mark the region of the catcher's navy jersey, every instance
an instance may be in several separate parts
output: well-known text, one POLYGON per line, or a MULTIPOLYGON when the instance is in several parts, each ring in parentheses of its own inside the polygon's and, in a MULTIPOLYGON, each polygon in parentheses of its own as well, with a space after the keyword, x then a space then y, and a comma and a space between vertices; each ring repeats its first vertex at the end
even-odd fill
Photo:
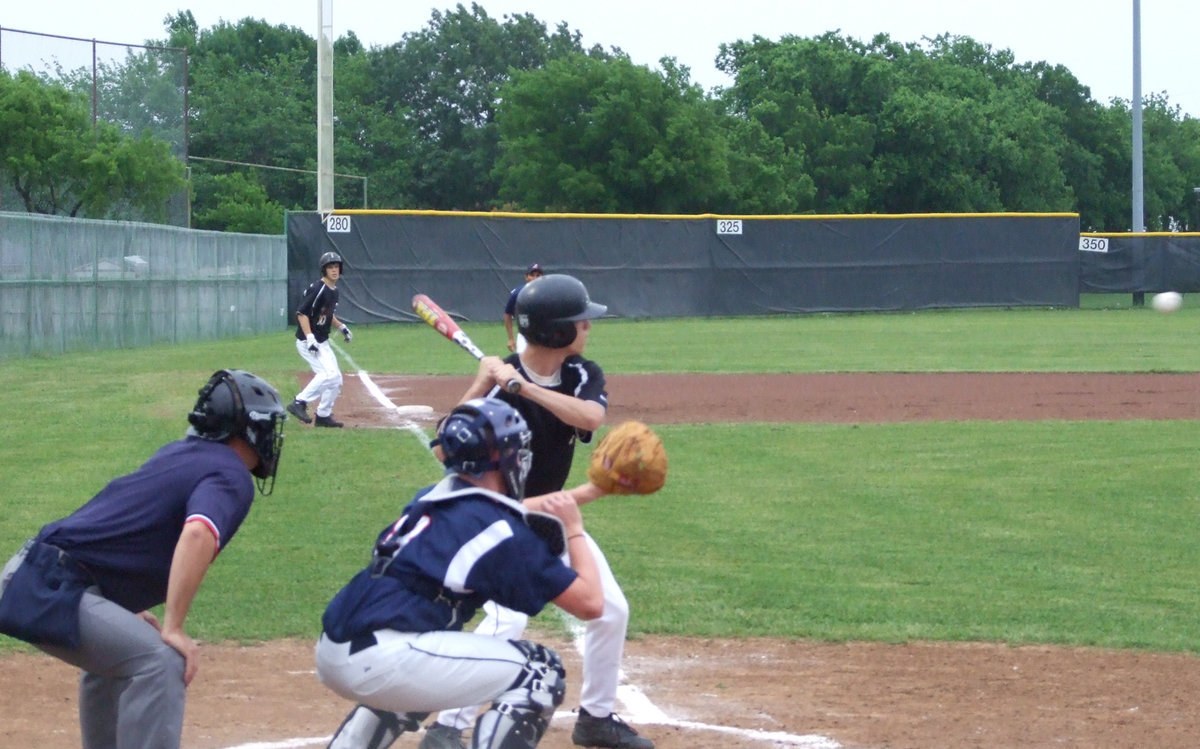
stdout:
MULTIPOLYGON (((308 287, 301 303, 296 312, 308 318, 313 335, 319 343, 328 340, 335 312, 339 299, 339 293, 337 289, 329 286, 322 280, 318 280, 308 287)), ((306 336, 297 324, 296 335, 297 340, 304 340, 306 336)))
MULTIPOLYGON (((576 438, 586 443, 591 442, 592 432, 578 430, 563 422, 549 410, 527 399, 511 394, 497 387, 488 395, 503 400, 521 413, 532 432, 531 448, 533 463, 525 489, 525 496, 530 497, 561 490, 568 478, 572 463, 576 438)), ((579 355, 571 355, 564 361, 559 374, 559 383, 548 389, 584 400, 597 402, 607 409, 606 379, 602 370, 598 364, 579 355)), ((515 367, 528 379, 532 379, 523 367, 518 354, 512 354, 503 360, 515 367)))
POLYGON ((42 527, 38 539, 65 551, 89 572, 106 598, 136 613, 164 602, 174 550, 185 523, 193 519, 206 523, 218 540, 218 548, 224 548, 248 514, 255 493, 250 472, 231 446, 191 437, 164 445, 135 472, 115 479, 73 514, 42 527))
POLYGON ((533 616, 570 586, 578 576, 557 554, 562 552, 562 524, 546 515, 529 513, 510 499, 449 476, 430 489, 418 494, 398 520, 380 533, 370 565, 355 576, 332 600, 321 618, 324 632, 339 643, 381 629, 414 632, 460 630, 487 599, 533 616))

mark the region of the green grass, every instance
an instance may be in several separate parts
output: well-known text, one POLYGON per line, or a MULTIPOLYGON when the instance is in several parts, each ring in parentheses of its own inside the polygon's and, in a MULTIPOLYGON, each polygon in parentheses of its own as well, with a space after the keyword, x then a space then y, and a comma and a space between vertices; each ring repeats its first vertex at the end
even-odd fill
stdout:
POLYGON ((662 430, 672 459, 672 479, 661 497, 603 502, 589 517, 589 528, 600 539, 633 606, 639 631, 713 636, 782 635, 838 640, 1003 640, 1191 650, 1200 642, 1200 605, 1193 588, 1200 553, 1192 541, 1200 505, 1192 480, 1194 423, 1095 422, 990 423, 669 427, 662 430), (730 460, 708 452, 716 444, 730 460))
MULTIPOLYGON (((1178 314, 1163 314, 1148 308, 1050 309, 979 309, 876 314, 825 314, 747 318, 693 318, 662 320, 601 320, 593 325, 588 354, 611 372, 632 373, 667 371, 685 372, 1054 371, 1175 372, 1200 370, 1200 348, 1188 344, 1200 324, 1200 308, 1185 307, 1178 314)), ((468 355, 421 325, 365 327, 348 348, 355 361, 369 371, 453 374, 473 373, 476 368, 468 355)), ((505 333, 500 323, 464 323, 462 328, 487 352, 504 353, 505 333)))
MULTIPOLYGON (((834 640, 986 640, 1200 651, 1200 599, 1195 592, 1199 495, 1194 487, 1196 422, 1058 422, 859 425, 777 424, 660 427, 672 463, 668 486, 654 497, 610 498, 588 506, 585 515, 632 603, 631 634, 800 636, 834 640)), ((1192 344, 1200 314, 1187 307, 1176 315, 1103 307, 1077 310, 992 310, 649 321, 603 320, 594 326, 589 352, 611 373, 654 371, 1200 371, 1200 348, 1192 344)), ((0 476, 0 562, 42 524, 71 511, 113 477, 137 466, 159 445, 183 433, 185 414, 210 371, 220 367, 245 367, 269 379, 289 398, 305 379, 286 330, 274 335, 195 345, 0 361, 0 476)), ((315 637, 324 603, 366 561, 373 538, 418 488, 441 474, 418 435, 398 430, 313 430, 291 424, 275 495, 257 501, 245 525, 212 570, 193 608, 188 629, 202 640, 254 641, 288 636, 315 637)), ((472 373, 474 361, 422 325, 360 326, 347 349, 357 366, 374 373, 472 373)), ((463 326, 485 350, 502 350, 504 328, 492 323, 463 326)), ((577 479, 589 452, 585 446, 576 457, 577 479)))

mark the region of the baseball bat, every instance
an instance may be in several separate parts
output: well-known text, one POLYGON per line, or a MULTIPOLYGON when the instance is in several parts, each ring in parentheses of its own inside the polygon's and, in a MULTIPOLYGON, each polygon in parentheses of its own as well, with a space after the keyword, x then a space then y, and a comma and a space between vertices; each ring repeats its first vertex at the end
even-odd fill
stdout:
MULTIPOLYGON (((412 308, 419 317, 445 337, 458 345, 477 359, 481 359, 486 355, 444 310, 426 294, 417 294, 412 299, 412 308)), ((520 381, 514 378, 506 384, 505 390, 510 393, 518 393, 521 387, 520 381)))

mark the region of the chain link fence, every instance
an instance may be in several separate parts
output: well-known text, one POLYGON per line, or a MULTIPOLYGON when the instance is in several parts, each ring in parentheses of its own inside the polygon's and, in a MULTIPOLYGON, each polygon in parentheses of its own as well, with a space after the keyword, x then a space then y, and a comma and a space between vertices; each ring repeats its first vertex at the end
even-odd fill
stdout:
MULTIPOLYGON (((148 135, 169 144, 172 154, 187 165, 187 49, 149 46, 62 36, 0 27, 0 68, 11 73, 25 69, 48 83, 54 83, 86 95, 91 104, 93 120, 113 123, 129 136, 148 135)), ((176 226, 190 226, 188 194, 186 188, 170 199, 167 223, 176 226)), ((24 211, 23 202, 6 182, 0 185, 0 211, 24 211)), ((135 221, 143 219, 132 206, 117 207, 114 218, 135 221)))
POLYGON ((287 326, 287 253, 285 237, 191 230, 172 226, 0 212, 0 358, 93 349, 118 349, 162 343, 181 343, 279 331, 287 326))

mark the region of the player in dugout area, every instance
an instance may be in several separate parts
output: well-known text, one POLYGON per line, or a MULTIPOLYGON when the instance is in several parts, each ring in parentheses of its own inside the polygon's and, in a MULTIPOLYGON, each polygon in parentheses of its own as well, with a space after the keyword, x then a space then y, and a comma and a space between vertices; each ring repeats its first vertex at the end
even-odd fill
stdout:
POLYGON ((180 746, 187 687, 199 669, 198 647, 185 630, 186 617, 202 581, 220 551, 229 544, 249 512, 257 488, 264 497, 272 492, 281 451, 286 413, 277 391, 261 378, 242 370, 219 370, 205 383, 190 414, 185 438, 164 445, 136 471, 113 480, 72 514, 46 525, 11 558, 0 574, 0 630, 82 670, 78 698, 82 745, 87 749, 175 749, 180 746), (166 603, 162 622, 148 609, 166 603))

